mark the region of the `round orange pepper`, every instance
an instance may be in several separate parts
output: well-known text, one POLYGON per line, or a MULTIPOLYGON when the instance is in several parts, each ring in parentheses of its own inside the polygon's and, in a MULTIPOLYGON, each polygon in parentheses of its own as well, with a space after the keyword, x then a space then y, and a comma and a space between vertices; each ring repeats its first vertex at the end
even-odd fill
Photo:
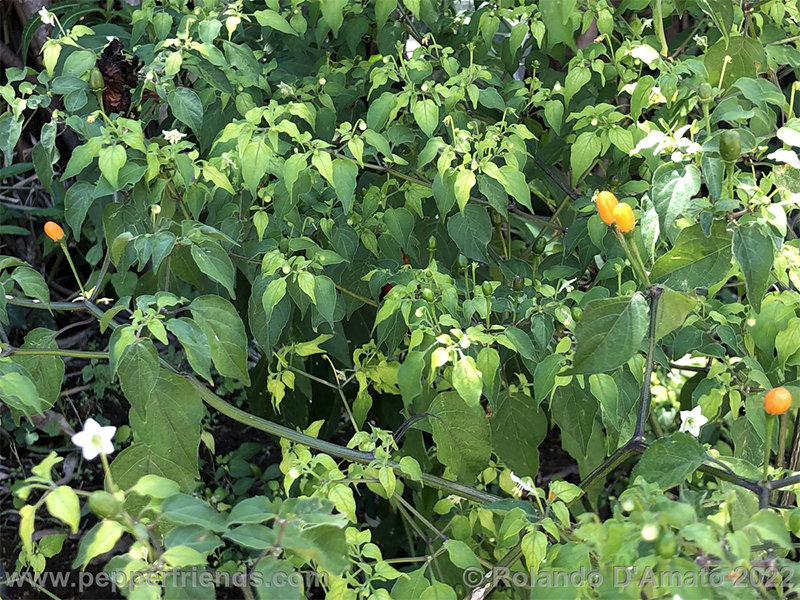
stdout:
POLYGON ((599 216, 606 225, 612 225, 614 222, 614 218, 613 214, 615 208, 619 203, 615 195, 609 191, 601 191, 596 195, 595 200, 599 216))
POLYGON ((613 212, 613 217, 619 231, 626 233, 632 230, 635 226, 635 218, 631 206, 625 203, 618 203, 613 212))
POLYGON ((791 393, 784 387, 776 387, 767 392, 764 399, 764 408, 767 413, 774 415, 780 415, 784 413, 790 408, 792 401, 791 393))

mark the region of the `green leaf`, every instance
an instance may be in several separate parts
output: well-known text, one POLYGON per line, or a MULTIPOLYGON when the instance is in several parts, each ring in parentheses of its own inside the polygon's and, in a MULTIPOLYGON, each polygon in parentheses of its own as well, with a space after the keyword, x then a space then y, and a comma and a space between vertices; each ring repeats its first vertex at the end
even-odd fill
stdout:
POLYGON ((250 524, 240 526, 226 532, 223 537, 228 539, 241 546, 258 550, 262 550, 274 546, 276 541, 276 532, 272 529, 259 524, 248 523, 250 524))
POLYGON ((505 464, 518 475, 535 477, 539 469, 539 459, 538 446, 544 439, 548 429, 547 418, 534 399, 520 393, 509 393, 505 392, 500 394, 491 422, 492 441, 493 449, 505 464))
POLYGON ((458 204, 459 210, 463 210, 469 199, 471 191, 476 182, 475 174, 469 170, 465 169, 457 172, 454 184, 454 194, 458 204))
POLYGON ((120 170, 127 161, 127 154, 124 147, 118 143, 114 145, 105 147, 100 150, 98 154, 98 165, 102 174, 114 190, 119 189, 118 175, 120 170))
POLYGON ((758 511, 755 515, 751 516, 744 528, 745 531, 752 530, 756 532, 762 541, 767 542, 773 542, 783 549, 790 550, 794 547, 783 517, 775 511, 768 509, 763 509, 758 511))
POLYGON ((413 115, 420 128, 428 137, 432 136, 438 127, 439 123, 439 112, 438 107, 434 101, 430 99, 424 99, 414 103, 413 115))
MULTIPOLYGON (((13 362, 22 366, 36 385, 40 397, 50 406, 58 402, 65 371, 65 366, 62 357, 55 355, 33 354, 27 355, 12 355, 13 362)), ((23 349, 37 349, 58 350, 58 345, 54 338, 55 331, 44 328, 36 328, 28 333, 22 346, 23 349)))
POLYGON ((662 256, 654 263, 650 275, 652 281, 678 291, 688 291, 699 287, 710 288, 721 282, 729 273, 731 261, 731 235, 726 229, 726 222, 718 221, 712 225, 709 237, 704 234, 701 223, 691 226, 681 231, 672 250, 662 256))
POLYGON ((727 62, 721 88, 726 89, 739 79, 743 77, 755 77, 767 68, 767 63, 763 45, 759 39, 748 36, 732 36, 728 39, 722 38, 705 52, 704 62, 708 73, 708 80, 715 85, 719 80, 722 73, 723 65, 727 62), (726 61, 726 56, 731 58, 726 61))
POLYGON ((159 499, 163 499, 178 493, 180 488, 177 483, 169 479, 150 474, 148 474, 139 479, 130 491, 142 496, 148 496, 159 499))
POLYGON ((177 568, 193 565, 205 565, 207 561, 206 553, 202 553, 188 546, 175 546, 168 549, 161 554, 160 559, 172 567, 177 568))
POLYGON ((94 201, 92 193, 95 188, 86 182, 76 182, 67 189, 64 200, 65 208, 65 218, 76 240, 79 241, 82 226, 88 211, 94 201))
POLYGON ((181 317, 168 320, 165 327, 177 338, 183 349, 187 360, 194 371, 207 381, 213 382, 210 374, 211 362, 211 354, 207 338, 199 326, 190 317, 181 317))
POLYGON ((162 515, 167 520, 180 525, 199 525, 213 532, 222 532, 227 530, 226 518, 209 505, 198 498, 185 494, 177 494, 164 499, 162 507, 162 515))
POLYGON ((12 279, 17 282, 24 294, 28 297, 37 299, 47 306, 50 304, 50 296, 48 287, 44 278, 38 271, 26 266, 19 266, 12 272, 12 279))
POLYGON ((492 236, 492 225, 486 207, 477 205, 468 204, 463 211, 447 218, 447 229, 450 236, 464 255, 471 259, 485 262, 487 258, 485 253, 492 236))
POLYGON ((197 93, 191 89, 186 87, 178 87, 170 92, 167 98, 168 104, 175 118, 179 121, 187 125, 194 131, 195 135, 199 137, 203 128, 204 111, 202 103, 197 93))
POLYGON ((699 170, 693 164, 685 164, 668 163, 659 167, 653 175, 651 189, 651 197, 656 210, 659 216, 662 231, 671 232, 678 218, 685 215, 693 197, 699 192, 701 183, 699 170))
POLYGON ((475 568, 480 568, 480 564, 473 550, 467 544, 462 541, 454 539, 449 539, 444 544, 451 562, 460 569, 475 568))
POLYGON ((285 18, 274 10, 267 9, 265 10, 254 11, 254 15, 258 23, 263 27, 267 27, 286 34, 297 36, 298 34, 289 24, 285 18))
POLYGON ((193 243, 191 246, 191 254, 201 272, 208 276, 213 280, 223 285, 226 289, 232 298, 236 298, 234 289, 235 269, 231 260, 227 253, 217 241, 207 239, 199 243, 193 243))
POLYGON ((581 178, 592 165, 594 161, 600 154, 602 147, 601 139, 593 132, 587 131, 580 134, 571 146, 570 161, 573 177, 577 180, 581 178))
POLYGON ((638 293, 629 298, 625 297, 595 300, 588 303, 575 329, 575 335, 577 346, 573 359, 573 372, 583 374, 610 371, 627 362, 639 349, 641 343, 647 333, 649 321, 649 308, 643 296, 638 293))
POLYGON ((564 96, 564 102, 565 106, 569 106, 570 99, 587 84, 591 79, 591 71, 586 66, 575 66, 570 68, 566 76, 563 90, 564 96))
POLYGON ((63 485, 57 487, 45 496, 45 502, 48 512, 54 517, 68 524, 73 534, 78 531, 80 518, 80 504, 77 495, 71 487, 63 485))
POLYGON ((694 308, 696 304, 696 300, 684 293, 667 290, 663 290, 658 305, 658 316, 656 330, 656 339, 659 340, 682 325, 689 314, 694 308))
POLYGON ((565 361, 565 357, 560 354, 551 354, 540 361, 536 365, 533 376, 534 391, 536 400, 540 402, 551 392, 555 384, 556 377, 561 370, 565 361))
POLYGON ((333 161, 332 168, 332 183, 338 199, 341 203, 345 214, 349 213, 353 205, 357 177, 359 170, 357 165, 350 160, 337 158, 333 161))
POLYGON ((251 384, 247 366, 247 339, 243 322, 232 304, 219 296, 206 295, 196 298, 190 305, 194 318, 208 339, 212 360, 219 373, 226 377, 234 377, 247 385, 251 384))
POLYGON ((241 159, 242 165, 241 170, 242 178, 246 187, 253 197, 256 197, 259 184, 266 173, 267 167, 270 159, 271 153, 266 143, 260 139, 254 139, 245 146, 241 154, 241 159))
POLYGON ((580 476, 584 477, 602 462, 605 456, 605 433, 598 417, 599 409, 598 402, 579 387, 574 379, 570 384, 556 388, 550 403, 551 418, 558 426, 561 432, 562 446, 578 463, 580 476))
MULTIPOLYGON (((573 17, 577 14, 576 8, 577 0, 541 0, 538 5, 542 15, 542 20, 546 29, 548 50, 561 43, 565 44, 576 52, 573 17)), ((578 17, 577 22, 581 22, 578 17)))
POLYGON ((376 0, 375 8, 376 20, 376 25, 379 30, 384 26, 389 16, 397 7, 397 0, 376 0))
POLYGON ((335 37, 337 36, 339 30, 342 25, 344 17, 343 14, 344 8, 347 4, 347 0, 326 0, 320 4, 323 18, 325 22, 329 26, 335 37))
POLYGON ((293 187, 298 178, 300 173, 307 167, 307 157, 303 154, 300 153, 296 154, 292 154, 284 163, 282 172, 284 184, 291 198, 293 191, 293 187))
POLYGON ((41 398, 35 385, 29 377, 19 372, 6 372, 0 376, 0 399, 10 407, 23 413, 29 418, 42 413, 44 409, 41 398))
POLYGON ((418 351, 409 351, 405 359, 401 363, 397 372, 397 384, 401 394, 405 406, 411 406, 414 399, 422 393, 423 379, 423 371, 426 363, 425 358, 425 353, 418 351))
POLYGON ((296 572, 295 566, 289 561, 277 559, 268 553, 252 568, 252 574, 257 576, 253 578, 253 585, 260 600, 304 600, 306 597, 303 579, 298 580, 300 584, 277 586, 273 582, 281 581, 286 574, 292 574, 296 572))
POLYGON ((301 291, 307 295, 311 299, 312 303, 316 305, 315 288, 315 278, 309 271, 301 271, 297 276, 297 283, 301 291))
POLYGON ((479 407, 469 407, 457 392, 446 392, 438 395, 430 405, 429 411, 433 416, 431 423, 434 441, 437 446, 437 454, 439 461, 446 465, 457 477, 460 482, 474 482, 476 475, 486 467, 491 454, 490 435, 490 427, 485 415, 479 407))
POLYGON ((398 103, 398 97, 393 93, 386 91, 381 94, 378 98, 370 102, 367 112, 367 124, 370 130, 379 131, 383 130, 393 112, 397 109, 398 103))
POLYGON ((760 312, 762 302, 770 280, 774 257, 774 245, 770 238, 763 234, 757 225, 745 225, 735 229, 733 235, 733 255, 744 277, 747 294, 747 298, 755 311, 760 312))
POLYGON ((269 501, 265 496, 257 496, 245 499, 239 502, 234 506, 229 515, 227 520, 228 524, 251 523, 262 523, 273 518, 276 515, 270 506, 269 501))
POLYGON ((133 410, 142 418, 146 417, 147 404, 159 377, 160 369, 158 362, 158 355, 152 341, 148 339, 138 339, 124 348, 117 363, 117 373, 119 377, 120 385, 133 410))
POLYGON ((320 314, 332 328, 334 325, 334 312, 336 307, 337 295, 335 284, 330 278, 324 275, 319 275, 314 278, 314 287, 316 299, 316 307, 320 314))
POLYGON ((560 135, 562 123, 563 123, 564 106, 561 100, 553 99, 546 102, 544 106, 544 113, 545 119, 549 127, 558 135, 560 135))
POLYGON ((501 176, 499 180, 508 194, 512 196, 516 201, 531 210, 530 190, 525 175, 517 169, 509 165, 503 165, 499 170, 501 176))
POLYGON ((632 481, 638 476, 642 476, 645 480, 658 484, 660 489, 665 490, 679 485, 703 463, 705 457, 705 453, 701 445, 691 435, 681 432, 677 432, 667 437, 656 440, 644 453, 631 474, 632 481))
POLYGON ((734 17, 733 10, 733 4, 726 0, 697 0, 698 5, 712 20, 717 28, 723 36, 725 40, 729 40, 734 17))
POLYGON ((460 359, 456 361, 453 368, 452 379, 453 386, 459 394, 470 407, 478 407, 480 404, 482 385, 481 373, 478 369, 473 356, 462 355, 460 359))
POLYGON ((14 116, 11 111, 5 111, 0 117, 0 152, 2 152, 4 159, 4 163, 0 163, 0 166, 9 165, 13 162, 13 153, 22 131, 23 120, 21 116, 19 117, 14 116))
POLYGON ((271 280, 267 285, 263 293, 261 301, 265 312, 267 322, 270 319, 274 308, 286 294, 286 280, 282 277, 271 280))
POLYGON ((83 535, 81 539, 76 557, 72 564, 73 569, 79 567, 83 570, 93 558, 111 550, 119 539, 126 531, 124 527, 119 523, 115 521, 103 520, 83 535))
POLYGON ((384 223, 388 231, 401 248, 409 248, 411 236, 413 231, 415 220, 413 215, 409 210, 404 207, 398 208, 387 208, 384 214, 384 223))
POLYGON ((796 147, 800 147, 800 119, 796 118, 791 118, 786 122, 784 126, 780 127, 777 132, 777 136, 781 141, 790 146, 796 147))

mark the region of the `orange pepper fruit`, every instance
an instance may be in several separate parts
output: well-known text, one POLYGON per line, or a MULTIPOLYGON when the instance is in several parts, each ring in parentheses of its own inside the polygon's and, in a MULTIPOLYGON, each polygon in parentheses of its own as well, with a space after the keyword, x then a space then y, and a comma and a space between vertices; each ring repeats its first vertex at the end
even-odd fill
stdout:
POLYGON ((53 221, 47 221, 44 226, 44 231, 47 236, 55 242, 60 242, 64 236, 64 232, 61 226, 53 221))
POLYGON ((784 387, 776 387, 767 392, 764 399, 764 408, 767 413, 774 415, 780 415, 784 413, 790 408, 792 401, 791 393, 784 387))
POLYGON ((618 201, 615 195, 609 191, 601 191, 596 195, 595 200, 598 212, 603 222, 607 225, 612 225, 614 222, 614 218, 613 214, 614 208, 618 205, 618 201))
POLYGON ((620 203, 613 209, 613 217, 619 231, 626 233, 632 230, 635 226, 635 218, 631 206, 625 203, 620 203))

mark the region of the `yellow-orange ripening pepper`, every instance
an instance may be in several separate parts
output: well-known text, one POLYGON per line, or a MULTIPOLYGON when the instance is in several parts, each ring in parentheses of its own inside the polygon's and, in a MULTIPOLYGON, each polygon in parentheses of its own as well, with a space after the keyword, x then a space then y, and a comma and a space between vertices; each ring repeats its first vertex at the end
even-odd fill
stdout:
POLYGON ((55 242, 60 242, 64 236, 64 232, 61 226, 56 223, 52 221, 47 221, 44 226, 44 232, 49 238, 55 242))
POLYGON ((596 195, 595 200, 598 212, 601 219, 606 225, 612 225, 614 222, 614 218, 613 214, 615 208, 619 203, 615 195, 609 191, 601 191, 596 195))
POLYGON ((785 387, 778 387, 772 389, 766 393, 764 400, 764 408, 767 413, 774 415, 780 415, 784 413, 790 408, 792 401, 791 393, 785 387))
POLYGON ((619 231, 626 233, 632 230, 635 226, 635 218, 631 206, 625 203, 618 203, 613 212, 613 217, 619 231))

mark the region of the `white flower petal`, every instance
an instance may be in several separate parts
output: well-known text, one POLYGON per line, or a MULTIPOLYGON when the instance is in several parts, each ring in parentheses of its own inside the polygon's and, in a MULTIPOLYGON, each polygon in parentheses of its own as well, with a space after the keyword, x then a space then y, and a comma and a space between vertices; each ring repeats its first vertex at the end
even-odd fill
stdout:
POLYGON ((101 453, 106 454, 110 454, 114 452, 113 442, 112 441, 117 428, 114 426, 102 426, 92 418, 88 418, 84 424, 84 429, 72 436, 72 442, 77 446, 81 448, 83 455, 86 460, 91 460, 97 457, 101 453))

